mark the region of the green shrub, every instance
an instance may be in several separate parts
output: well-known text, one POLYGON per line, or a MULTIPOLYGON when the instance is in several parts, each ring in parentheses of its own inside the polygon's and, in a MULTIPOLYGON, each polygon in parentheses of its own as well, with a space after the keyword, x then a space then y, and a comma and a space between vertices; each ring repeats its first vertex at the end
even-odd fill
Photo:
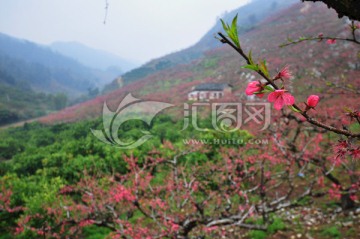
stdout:
POLYGON ((105 239, 111 231, 110 229, 99 227, 92 225, 84 228, 84 238, 89 239, 105 239))
POLYGON ((248 235, 250 235, 248 236, 252 239, 265 239, 267 237, 267 233, 263 231, 257 230, 251 230, 248 235))
POLYGON ((324 236, 332 238, 340 239, 341 237, 341 233, 336 226, 332 226, 334 227, 327 228, 323 230, 321 234, 324 236))
POLYGON ((274 234, 276 232, 280 230, 284 230, 285 229, 285 225, 281 218, 275 217, 273 223, 270 225, 269 226, 267 230, 270 234, 274 234))

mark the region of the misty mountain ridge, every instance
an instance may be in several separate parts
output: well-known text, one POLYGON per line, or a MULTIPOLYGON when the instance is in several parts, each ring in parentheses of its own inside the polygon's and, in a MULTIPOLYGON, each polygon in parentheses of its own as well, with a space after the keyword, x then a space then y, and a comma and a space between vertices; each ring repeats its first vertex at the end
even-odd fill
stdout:
POLYGON ((107 71, 117 72, 119 75, 128 71, 138 66, 140 64, 122 58, 116 55, 105 51, 92 48, 78 42, 62 42, 58 41, 60 42, 55 42, 50 45, 50 48, 57 52, 61 54, 72 58, 76 60, 82 64, 88 67, 100 70, 107 71))
POLYGON ((0 70, 6 73, 36 91, 48 93, 64 93, 73 98, 87 93, 89 88, 100 88, 109 83, 115 78, 124 72, 123 70, 131 69, 136 64, 123 60, 117 56, 107 52, 90 48, 80 43, 54 43, 51 47, 39 44, 26 40, 17 38, 1 33, 0 34, 0 57, 2 61, 0 64, 0 70), (66 55, 62 51, 53 49, 63 48, 65 52, 73 49, 73 53, 66 55), (76 55, 81 55, 84 59, 75 59, 76 55), (85 57, 88 65, 83 64, 85 57))
POLYGON ((115 70, 103 71, 90 68, 85 66, 73 59, 53 51, 49 47, 13 37, 0 33, 0 125, 31 118, 38 117, 51 112, 62 109, 75 100, 79 102, 96 96, 99 88, 108 83, 120 73, 115 70))
POLYGON ((78 96, 86 92, 88 88, 97 87, 100 83, 98 78, 94 76, 90 69, 82 65, 75 60, 54 52, 49 48, 26 40, 22 40, 0 33, 0 70, 10 76, 16 81, 20 81, 28 85, 34 90, 39 92, 54 93, 62 92, 74 97, 78 96))
MULTIPOLYGON (((132 70, 122 75, 122 79, 125 85, 135 81, 140 80, 151 74, 182 64, 187 64, 204 56, 204 52, 222 46, 214 37, 216 33, 222 30, 222 26, 218 18, 215 25, 194 45, 186 49, 152 60, 138 68, 132 70)), ((226 21, 231 21, 234 16, 238 14, 239 35, 244 34, 266 18, 274 14, 283 9, 284 9, 299 1, 297 0, 254 0, 249 3, 225 14, 222 18, 226 21)), ((108 92, 120 87, 115 79, 111 84, 105 87, 105 91, 108 92)))

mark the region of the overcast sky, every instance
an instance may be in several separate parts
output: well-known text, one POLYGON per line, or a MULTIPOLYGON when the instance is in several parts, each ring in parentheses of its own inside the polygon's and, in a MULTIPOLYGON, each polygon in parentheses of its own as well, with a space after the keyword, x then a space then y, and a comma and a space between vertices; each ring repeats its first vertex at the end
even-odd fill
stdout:
POLYGON ((226 11, 230 11, 247 3, 250 0, 109 0, 109 7, 106 24, 103 24, 105 13, 105 0, 0 0, 0 32, 39 43, 49 44, 55 41, 76 41, 92 47, 114 53, 127 59, 131 59, 141 63, 168 53, 183 49, 197 42, 215 23, 216 17, 220 16, 226 11))

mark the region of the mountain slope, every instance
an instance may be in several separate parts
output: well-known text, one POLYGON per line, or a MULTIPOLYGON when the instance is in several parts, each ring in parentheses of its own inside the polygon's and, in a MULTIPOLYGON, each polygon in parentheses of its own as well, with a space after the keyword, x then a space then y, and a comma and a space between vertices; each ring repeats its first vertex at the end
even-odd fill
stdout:
MULTIPOLYGON (((353 96, 343 97, 342 93, 326 86, 326 81, 348 84, 352 84, 355 88, 360 86, 360 67, 358 63, 358 57, 353 44, 346 42, 339 42, 333 46, 322 42, 308 42, 283 48, 277 47, 289 37, 295 38, 305 35, 316 36, 322 31, 324 35, 337 36, 345 36, 349 33, 347 23, 339 19, 334 11, 329 10, 322 4, 309 3, 305 4, 299 3, 268 18, 256 27, 241 36, 240 39, 245 51, 253 50, 254 59, 266 59, 272 76, 286 64, 290 66, 296 78, 291 82, 291 89, 296 95, 299 102, 304 101, 310 92, 319 93, 322 97, 322 104, 341 98, 341 104, 336 104, 337 108, 350 102, 354 102, 353 96)), ((149 75, 141 80, 88 102, 68 108, 61 112, 42 119, 43 122, 73 121, 91 117, 96 117, 101 115, 104 100, 115 110, 122 98, 130 92, 135 96, 144 99, 149 99, 176 104, 180 106, 187 101, 187 94, 194 85, 205 82, 231 83, 234 87, 235 95, 242 97, 247 83, 251 79, 255 79, 259 76, 253 74, 248 70, 239 68, 245 63, 228 45, 205 52, 205 57, 184 65, 177 65, 149 75)))
POLYGON ((105 82, 113 79, 117 74, 112 72, 105 72, 92 69, 86 67, 74 60, 57 53, 53 52, 50 48, 27 41, 11 37, 0 33, 0 125, 11 123, 17 121, 41 116, 54 111, 64 108, 71 99, 72 102, 75 98, 79 101, 80 96, 84 99, 89 99, 89 92, 96 92, 96 87, 103 86, 105 82))
POLYGON ((46 47, 27 41, 14 38, 0 33, 0 70, 11 76, 16 80, 27 84, 34 90, 49 93, 65 93, 71 96, 75 97, 87 92, 88 88, 96 87, 100 83, 98 78, 94 76, 92 70, 84 66, 72 59, 59 54, 46 47))
POLYGON ((104 70, 104 71, 113 69, 118 71, 118 75, 119 75, 136 67, 137 64, 113 54, 100 50, 94 49, 77 42, 55 42, 50 45, 51 49, 64 55, 72 58, 78 61, 85 66, 90 67, 95 69, 104 70))
MULTIPOLYGON (((12 76, 0 70, 0 125, 12 123, 18 121, 41 116, 55 110, 59 110, 65 107, 67 103, 67 99, 66 95, 60 93, 55 95, 42 93, 37 93, 32 90, 29 83, 24 80, 17 80, 12 76)), ((0 63, 3 59, 0 55, 0 63)))
MULTIPOLYGON (((181 64, 186 64, 196 59, 203 57, 205 51, 215 48, 220 46, 214 38, 215 34, 222 29, 220 22, 218 20, 215 25, 193 46, 181 51, 173 53, 151 61, 138 68, 124 74, 122 78, 125 85, 135 81, 140 80, 145 77, 156 72, 181 64)), ((232 11, 224 16, 223 19, 227 21, 238 13, 238 23, 240 27, 239 34, 242 35, 254 27, 258 23, 268 16, 297 2, 297 0, 254 0, 246 5, 232 11)), ((119 86, 116 81, 106 87, 106 92, 108 92, 119 87, 119 86)))

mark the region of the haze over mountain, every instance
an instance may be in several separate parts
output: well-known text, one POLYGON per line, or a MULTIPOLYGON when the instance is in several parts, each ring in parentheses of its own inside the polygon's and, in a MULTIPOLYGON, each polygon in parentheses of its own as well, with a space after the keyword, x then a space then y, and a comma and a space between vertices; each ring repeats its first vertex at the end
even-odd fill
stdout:
POLYGON ((64 55, 72 58, 78 61, 82 64, 88 67, 101 70, 118 72, 119 75, 128 71, 134 68, 140 64, 138 64, 122 58, 114 54, 109 53, 105 51, 101 50, 94 49, 78 42, 55 42, 50 45, 51 49, 64 55))
POLYGON ((98 70, 87 67, 75 60, 55 52, 48 47, 36 44, 26 40, 19 39, 0 33, 0 124, 9 123, 18 120, 26 119, 40 116, 55 110, 58 110, 65 107, 70 100, 73 100, 81 96, 83 100, 88 99, 91 92, 93 98, 95 95, 96 89, 104 86, 120 73, 110 69, 107 71, 98 70))
MULTIPOLYGON (((206 51, 220 46, 214 37, 217 32, 222 30, 221 24, 219 20, 217 20, 215 25, 193 46, 178 52, 172 53, 160 58, 151 61, 138 68, 135 69, 122 75, 123 81, 125 85, 143 78, 153 73, 181 64, 185 64, 204 56, 204 52, 206 51)), ((239 35, 243 34, 250 30, 261 21, 281 10, 297 2, 297 0, 253 0, 253 1, 226 14, 222 17, 225 21, 229 21, 234 16, 238 13, 239 35)), ((119 86, 116 80, 106 87, 106 91, 109 92, 119 86)))
POLYGON ((33 43, 28 41, 15 38, 0 33, 0 56, 2 59, 0 65, 0 70, 13 77, 16 81, 20 81, 30 86, 34 90, 49 93, 57 93, 61 92, 69 94, 71 96, 76 96, 86 92, 88 88, 96 87, 100 84, 100 80, 92 74, 91 70, 78 62, 70 58, 54 52, 50 48, 33 43))

